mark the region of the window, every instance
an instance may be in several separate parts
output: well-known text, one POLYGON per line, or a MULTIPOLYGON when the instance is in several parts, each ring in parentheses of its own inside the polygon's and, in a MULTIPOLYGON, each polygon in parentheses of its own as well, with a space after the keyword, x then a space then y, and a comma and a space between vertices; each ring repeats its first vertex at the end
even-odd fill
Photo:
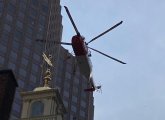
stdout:
POLYGON ((73 117, 73 115, 70 115, 70 120, 74 120, 73 117))
POLYGON ((48 6, 45 6, 43 3, 41 6, 42 11, 46 14, 47 14, 49 9, 48 10, 48 6))
POLYGON ((17 57, 17 52, 16 54, 13 50, 12 52, 11 50, 10 57, 13 61, 16 61, 17 57))
POLYGON ((65 90, 69 90, 70 85, 68 84, 70 83, 65 81, 64 84, 64 88, 65 90))
POLYGON ((39 27, 39 32, 42 34, 44 31, 45 30, 43 25, 41 24, 37 25, 39 26, 38 29, 39 27))
POLYGON ((28 64, 28 60, 24 58, 22 58, 21 64, 25 66, 29 65, 28 64))
POLYGON ((18 51, 19 49, 19 43, 16 41, 14 39, 12 45, 15 50, 18 51))
POLYGON ((46 16, 40 15, 39 18, 39 23, 42 25, 44 25, 46 21, 46 16))
POLYGON ((23 27, 23 23, 21 21, 17 21, 16 24, 19 29, 22 29, 23 27))
POLYGON ((29 56, 30 52, 30 50, 28 48, 24 47, 23 50, 23 54, 25 54, 25 56, 29 56))
POLYGON ((74 112, 76 112, 76 108, 73 104, 71 107, 71 110, 74 112))
POLYGON ((66 73, 66 79, 70 79, 71 78, 71 74, 67 72, 66 73))
POLYGON ((37 36, 38 39, 43 39, 43 34, 42 33, 38 33, 37 36))
POLYGON ((68 98, 69 96, 69 91, 64 91, 64 96, 68 98))
POLYGON ((37 79, 35 75, 31 74, 30 76, 30 80, 36 82, 37 79))
POLYGON ((73 88, 73 91, 76 95, 78 93, 78 89, 75 85, 73 88))
POLYGON ((74 83, 77 84, 79 84, 79 79, 74 79, 74 83))
POLYGON ((83 81, 85 82, 82 83, 82 87, 83 89, 87 88, 87 81, 86 83, 84 79, 83 81))
POLYGON ((11 0, 11 2, 15 4, 17 0, 11 0))
POLYGON ((29 36, 32 36, 33 32, 33 30, 32 26, 28 26, 27 31, 29 36))
POLYGON ((9 61, 8 68, 14 70, 15 70, 16 65, 14 63, 10 62, 9 61))
POLYGON ((86 99, 86 96, 87 92, 84 92, 84 89, 82 89, 81 96, 82 98, 86 99))
POLYGON ((38 61, 40 60, 40 56, 38 54, 34 53, 33 56, 33 60, 34 58, 37 62, 38 61))
POLYGON ((44 110, 44 103, 40 101, 36 101, 32 103, 31 108, 31 116, 39 116, 43 114, 44 110))
POLYGON ((31 3, 31 4, 35 6, 39 5, 39 1, 37 0, 32 0, 31 3))
POLYGON ((65 107, 68 107, 68 102, 64 100, 63 102, 65 107))
POLYGON ((25 70, 21 68, 19 71, 19 74, 24 77, 26 77, 26 71, 25 70))
MULTIPOLYGON (((25 12, 26 8, 26 4, 27 0, 21 0, 19 1, 20 5, 20 10, 19 11, 25 12)), ((35 0, 33 0, 33 1, 34 1, 35 0)))
POLYGON ((85 117, 85 112, 81 110, 80 112, 80 116, 85 117))
POLYGON ((10 23, 13 21, 13 17, 9 14, 7 14, 6 17, 6 21, 10 23))
POLYGON ((72 70, 72 68, 70 64, 68 64, 66 70, 67 68, 67 72, 71 72, 72 70))
POLYGON ((18 81, 18 85, 23 88, 25 83, 23 82, 25 81, 19 80, 18 81))
POLYGON ((0 53, 4 53, 2 54, 6 53, 7 47, 5 45, 1 44, 0 45, 0 53))
POLYGON ((48 6, 48 0, 43 0, 42 3, 47 6, 48 6))
POLYGON ((4 28, 7 32, 10 32, 11 28, 10 25, 6 24, 5 23, 4 28))
MULTIPOLYGON (((30 6, 30 10, 29 13, 30 15, 34 20, 37 16, 37 9, 31 8, 30 6)), ((36 0, 32 0, 34 1, 36 0)))
POLYGON ((37 66, 39 65, 34 64, 32 65, 32 69, 34 72, 38 72, 39 67, 37 66))
POLYGON ((0 40, 1 43, 0 44, 3 43, 1 44, 7 45, 8 43, 9 33, 8 32, 4 30, 2 34, 2 36, 0 40))
POLYGON ((77 103, 77 97, 76 96, 72 96, 72 101, 76 103, 77 103))
POLYGON ((26 37, 25 40, 25 45, 30 46, 32 41, 29 37, 26 37))
POLYGON ((11 3, 9 3, 7 8, 8 14, 9 12, 12 16, 15 12, 16 7, 11 3))
POLYGON ((0 56, 0 64, 3 65, 4 61, 4 57, 0 56))
POLYGON ((3 3, 4 2, 0 1, 0 16, 2 14, 3 8, 3 3))
POLYGON ((82 100, 81 101, 81 106, 85 108, 86 106, 86 102, 82 100))
POLYGON ((23 11, 19 11, 19 14, 18 15, 20 20, 23 20, 25 15, 23 11))
POLYGON ((21 32, 23 31, 17 30, 16 29, 14 36, 20 40, 21 38, 23 33, 21 32))
MULTIPOLYGON (((35 23, 35 18, 33 16, 29 16, 28 19, 29 25, 33 26, 35 23)), ((30 29, 32 29, 31 27, 30 29)))

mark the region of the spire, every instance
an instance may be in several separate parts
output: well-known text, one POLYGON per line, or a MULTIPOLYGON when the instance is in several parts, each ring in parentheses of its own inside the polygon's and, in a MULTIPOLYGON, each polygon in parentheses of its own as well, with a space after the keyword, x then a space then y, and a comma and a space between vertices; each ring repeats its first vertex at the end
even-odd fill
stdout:
POLYGON ((44 87, 49 87, 50 85, 49 84, 52 78, 51 77, 51 73, 50 69, 47 69, 44 76, 44 87))
POLYGON ((52 55, 51 57, 50 53, 48 58, 47 56, 43 51, 43 55, 42 55, 44 60, 46 63, 46 67, 45 72, 43 77, 44 87, 50 87, 50 81, 52 80, 51 76, 52 78, 51 67, 53 67, 52 60, 51 62, 52 55))

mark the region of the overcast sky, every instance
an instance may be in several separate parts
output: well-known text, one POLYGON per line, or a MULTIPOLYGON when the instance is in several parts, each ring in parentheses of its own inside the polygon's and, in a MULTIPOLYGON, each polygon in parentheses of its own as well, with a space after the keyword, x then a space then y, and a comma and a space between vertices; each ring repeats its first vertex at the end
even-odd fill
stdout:
POLYGON ((75 32, 63 7, 64 5, 68 6, 71 13, 80 32, 86 38, 86 42, 120 21, 124 21, 123 24, 96 41, 92 42, 89 46, 97 49, 121 60, 128 64, 123 65, 92 51, 92 55, 91 59, 93 64, 93 72, 95 83, 102 86, 102 93, 96 92, 94 94, 95 115, 94 116, 95 120, 165 120, 165 46, 165 0, 62 0, 61 4, 62 8, 63 24, 63 41, 68 42, 70 41, 75 32))

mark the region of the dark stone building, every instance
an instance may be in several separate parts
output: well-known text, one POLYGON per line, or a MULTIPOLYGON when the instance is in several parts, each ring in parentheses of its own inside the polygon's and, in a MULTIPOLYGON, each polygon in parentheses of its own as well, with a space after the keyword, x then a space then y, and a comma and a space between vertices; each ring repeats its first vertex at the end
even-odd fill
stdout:
POLYGON ((39 39, 58 42, 62 40, 62 28, 63 30, 61 11, 60 0, 0 0, 0 69, 12 69, 13 72, 18 82, 19 87, 16 91, 16 96, 14 100, 10 120, 16 120, 20 118, 21 108, 21 101, 20 92, 31 91, 42 83, 43 71, 45 71, 42 66, 43 64, 43 60, 42 56, 44 51, 46 55, 48 55, 47 52, 52 55, 52 63, 54 67, 51 69, 52 75, 52 80, 51 87, 55 87, 59 89, 61 96, 67 111, 67 113, 64 118, 67 120, 71 120, 75 117, 79 120, 93 120, 94 107, 93 102, 93 93, 84 92, 84 88, 88 88, 88 81, 80 72, 78 67, 76 63, 75 57, 71 54, 59 44, 51 43, 47 42, 47 51, 45 52, 45 43, 37 42, 36 39, 39 39))

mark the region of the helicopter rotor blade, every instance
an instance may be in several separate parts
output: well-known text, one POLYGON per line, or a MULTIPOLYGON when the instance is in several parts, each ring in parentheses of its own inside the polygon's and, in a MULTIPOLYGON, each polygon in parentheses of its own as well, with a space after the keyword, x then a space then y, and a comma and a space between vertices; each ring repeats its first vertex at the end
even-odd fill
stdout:
POLYGON ((80 34, 77 28, 71 15, 68 8, 65 6, 64 7, 70 20, 75 30, 77 35, 80 36, 80 34))
POLYGON ((122 21, 118 23, 112 27, 100 34, 91 40, 86 44, 88 44, 92 42, 98 38, 102 36, 112 30, 124 22, 122 21))
POLYGON ((88 47, 90 49, 103 55, 111 59, 123 64, 127 64, 126 63, 119 60, 106 54, 95 49, 94 48, 88 47))
POLYGON ((36 39, 36 41, 41 42, 45 42, 58 44, 67 45, 73 45, 70 43, 62 42, 52 41, 48 41, 41 39, 36 39))
POLYGON ((61 42, 53 42, 56 44, 69 45, 73 45, 71 43, 61 42))

